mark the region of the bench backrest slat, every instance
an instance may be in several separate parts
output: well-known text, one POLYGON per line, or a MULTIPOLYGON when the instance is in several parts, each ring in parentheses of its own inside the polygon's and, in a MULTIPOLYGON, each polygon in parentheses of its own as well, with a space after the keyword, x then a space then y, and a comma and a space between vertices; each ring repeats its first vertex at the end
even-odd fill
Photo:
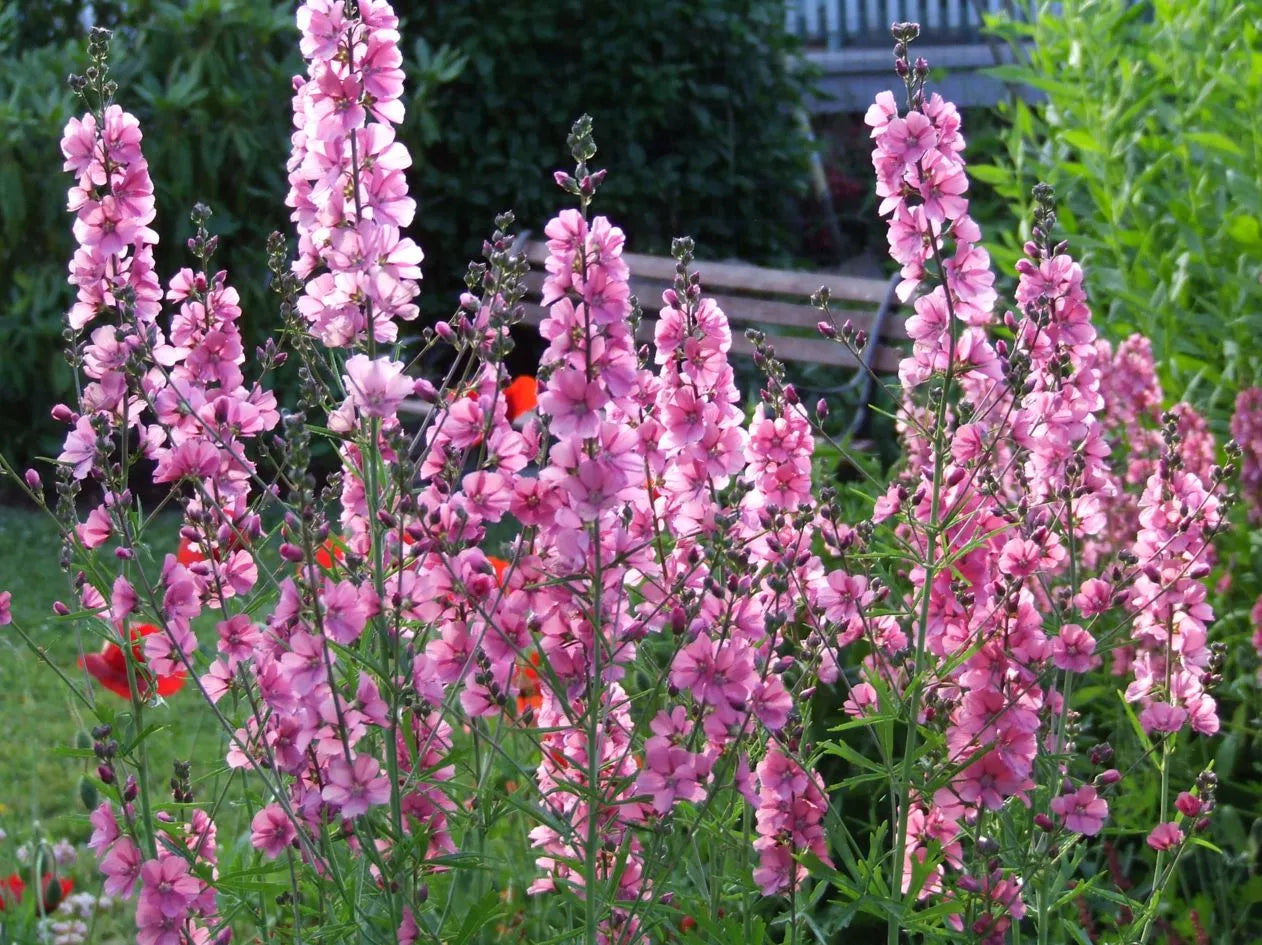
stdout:
MULTIPOLYGON (((872 333, 877 311, 890 289, 886 281, 825 273, 786 271, 749 265, 705 261, 696 264, 704 294, 713 298, 732 323, 733 354, 752 356, 754 347, 743 334, 746 327, 762 328, 780 360, 827 365, 852 370, 859 367, 858 360, 845 346, 817 335, 820 313, 808 301, 821 286, 828 286, 833 302, 830 308, 838 325, 849 319, 856 328, 872 333), (768 325, 801 333, 796 335, 766 330, 768 325)), ((623 252, 631 273, 630 290, 638 299, 646 316, 637 340, 652 341, 656 316, 663 306, 662 291, 671 287, 677 271, 673 259, 623 252)), ((902 355, 896 343, 905 339, 905 316, 891 313, 884 319, 871 364, 878 373, 895 373, 902 355)), ((526 322, 538 326, 547 312, 537 304, 546 274, 543 269, 548 253, 545 242, 531 240, 522 248, 533 269, 525 278, 529 293, 526 305, 526 322)))
MULTIPOLYGON (((805 302, 821 285, 829 285, 833 298, 878 306, 885 297, 887 286, 886 280, 839 275, 834 273, 804 272, 766 268, 753 265, 704 261, 695 263, 695 268, 701 273, 703 289, 708 293, 731 288, 742 294, 784 295, 800 298, 805 302)), ((675 262, 670 258, 623 252, 622 256, 634 276, 659 281, 669 285, 675 277, 675 262)), ((546 243, 531 241, 525 245, 526 254, 533 267, 542 268, 548 254, 546 243)))

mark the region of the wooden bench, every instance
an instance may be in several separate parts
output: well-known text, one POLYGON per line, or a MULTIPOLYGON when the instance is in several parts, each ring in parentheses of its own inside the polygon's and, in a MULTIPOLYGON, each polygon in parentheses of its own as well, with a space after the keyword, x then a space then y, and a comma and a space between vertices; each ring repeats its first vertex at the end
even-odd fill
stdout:
MULTIPOLYGON (((821 336, 816 327, 823 316, 810 302, 810 296, 825 285, 831 293, 830 309, 839 328, 847 319, 869 336, 863 355, 866 363, 876 374, 894 374, 903 355, 897 344, 906 338, 903 318, 893 313, 897 300, 892 291, 897 282, 814 272, 781 270, 742 264, 696 261, 691 268, 700 273, 702 294, 713 298, 732 324, 732 354, 752 356, 754 348, 743 332, 750 327, 764 332, 780 360, 831 366, 852 371, 860 368, 860 362, 846 346, 821 336)), ((672 286, 677 271, 674 259, 633 253, 622 254, 631 272, 630 291, 639 301, 645 316, 640 328, 639 340, 652 342, 663 291, 672 286)), ((547 313, 538 303, 546 273, 544 266, 548 253, 545 242, 527 241, 522 248, 532 268, 526 279, 528 290, 524 321, 537 326, 547 313)))
MULTIPOLYGON (((905 315, 898 313, 895 289, 901 277, 895 275, 890 281, 826 273, 782 270, 743 264, 695 261, 691 268, 700 274, 702 294, 714 298, 732 326, 732 355, 751 357, 755 347, 744 334, 747 327, 761 330, 781 361, 825 366, 849 375, 847 383, 827 386, 799 385, 805 394, 857 390, 857 407, 848 431, 852 437, 862 433, 876 389, 875 375, 895 374, 906 343, 905 315), (859 357, 843 344, 821 336, 816 326, 824 316, 809 300, 824 285, 830 292, 830 311, 838 329, 849 319, 855 329, 865 332, 868 340, 859 357)), ((630 271, 630 291, 639 301, 644 316, 637 335, 639 341, 652 343, 664 289, 671 288, 676 275, 676 262, 671 258, 623 252, 630 271)), ((537 327, 548 314, 540 301, 548 253, 546 243, 523 238, 518 245, 531 265, 525 280, 528 291, 524 304, 524 322, 537 327)), ((409 400, 404 409, 415 413, 428 413, 428 405, 409 400)))

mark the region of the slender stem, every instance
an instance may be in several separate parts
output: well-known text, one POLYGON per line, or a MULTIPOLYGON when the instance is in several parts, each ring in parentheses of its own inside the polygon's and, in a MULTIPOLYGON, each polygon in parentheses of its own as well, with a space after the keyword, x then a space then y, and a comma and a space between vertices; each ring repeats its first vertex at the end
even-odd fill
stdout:
MULTIPOLYGON (((930 224, 930 240, 948 308, 948 359, 934 423, 934 462, 930 517, 926 532, 927 546, 915 651, 909 682, 910 692, 906 722, 908 728, 901 768, 897 782, 898 813, 891 868, 890 895, 896 896, 902 885, 903 864, 906 854, 906 833, 908 825, 913 762, 918 746, 919 732, 918 721, 923 693, 923 672, 932 589, 936 577, 938 544, 941 533, 941 502, 945 468, 946 412, 954 369, 956 342, 956 320, 937 235, 930 224)), ((897 945, 900 935, 900 915, 891 913, 887 923, 887 944, 897 945)))

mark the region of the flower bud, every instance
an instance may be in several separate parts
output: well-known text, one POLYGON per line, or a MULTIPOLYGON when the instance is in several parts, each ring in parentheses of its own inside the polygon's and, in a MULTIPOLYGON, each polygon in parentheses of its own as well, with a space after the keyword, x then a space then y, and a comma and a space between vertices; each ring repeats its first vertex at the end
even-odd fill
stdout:
POLYGON ((42 491, 42 482, 37 471, 33 468, 29 468, 25 471, 24 478, 27 485, 32 491, 42 491))
POLYGON ((1055 830, 1055 824, 1046 814, 1040 813, 1034 817, 1034 824, 1042 830, 1046 832, 1051 832, 1055 830))
POLYGON ((62 601, 58 600, 53 603, 52 608, 53 613, 58 616, 67 616, 70 612, 69 607, 62 601))
POLYGON ((113 784, 115 780, 115 775, 113 767, 108 764, 100 764, 97 769, 97 773, 100 780, 107 785, 113 784))
POLYGON ((1203 805, 1200 799, 1188 792, 1181 792, 1178 796, 1175 803, 1176 808, 1185 816, 1191 818, 1196 817, 1201 811, 1203 805))
POLYGON ((1095 780, 1096 785, 1101 787, 1111 785, 1119 782, 1122 778, 1121 772, 1114 768, 1110 768, 1098 775, 1095 780))
POLYGON ((437 398, 437 390, 431 382, 425 379, 419 379, 415 382, 413 390, 414 395, 423 401, 432 404, 436 402, 437 398))
POLYGON ((77 414, 64 404, 57 404, 52 408, 51 413, 52 419, 61 423, 72 423, 77 422, 77 414))
POLYGON ((85 808, 90 811, 95 810, 99 802, 99 792, 94 782, 85 776, 80 778, 78 787, 80 799, 85 808))
POLYGON ((301 563, 304 559, 304 553, 301 547, 288 542, 280 544, 279 552, 282 558, 287 561, 293 563, 301 563))

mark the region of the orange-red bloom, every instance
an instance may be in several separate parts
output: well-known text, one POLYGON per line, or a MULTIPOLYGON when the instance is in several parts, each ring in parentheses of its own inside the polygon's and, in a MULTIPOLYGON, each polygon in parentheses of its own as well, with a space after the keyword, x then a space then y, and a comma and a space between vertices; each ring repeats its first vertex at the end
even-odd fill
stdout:
MULTIPOLYGON (((67 877, 58 877, 56 886, 52 886, 53 874, 45 874, 42 879, 43 901, 43 910, 46 914, 54 911, 57 907, 73 889, 73 881, 67 877)), ((0 911, 4 910, 7 905, 20 903, 24 895, 26 885, 20 873, 14 873, 0 880, 0 911)))
MULTIPOLYGON (((181 535, 178 543, 176 556, 178 563, 186 566, 195 563, 206 560, 207 556, 201 551, 196 543, 181 535)), ((234 534, 227 548, 229 554, 244 547, 246 543, 242 535, 234 534)), ((220 560, 219 556, 221 552, 217 550, 213 555, 216 560, 220 560)))
POLYGON ((511 423, 524 414, 537 409, 537 395, 538 391, 536 378, 529 375, 523 375, 514 378, 504 391, 507 410, 507 419, 511 423))
POLYGON ((519 662, 516 668, 516 678, 518 686, 517 711, 519 717, 529 708, 537 712, 542 708, 542 692, 540 687, 538 667, 540 662, 540 654, 536 651, 531 653, 528 661, 519 662))
POLYGON ((345 550, 339 542, 331 537, 325 540, 316 552, 315 557, 317 564, 326 570, 332 570, 335 560, 339 562, 343 561, 345 557, 345 550))
POLYGON ((503 584, 505 574, 509 566, 508 562, 500 558, 493 556, 487 556, 489 562, 493 567, 496 578, 498 584, 503 584))
MULTIPOLYGON (((78 662, 84 668, 107 689, 125 699, 130 699, 131 695, 124 651, 117 643, 110 641, 105 644, 100 653, 88 654, 78 662)), ((164 697, 172 695, 182 689, 186 682, 186 673, 182 670, 170 675, 155 677, 146 667, 142 643, 133 642, 132 653, 135 664, 136 681, 140 688, 138 695, 142 700, 152 697, 156 680, 156 694, 164 697)), ((130 628, 130 639, 136 642, 149 635, 161 632, 159 627, 149 624, 141 624, 130 628)))

